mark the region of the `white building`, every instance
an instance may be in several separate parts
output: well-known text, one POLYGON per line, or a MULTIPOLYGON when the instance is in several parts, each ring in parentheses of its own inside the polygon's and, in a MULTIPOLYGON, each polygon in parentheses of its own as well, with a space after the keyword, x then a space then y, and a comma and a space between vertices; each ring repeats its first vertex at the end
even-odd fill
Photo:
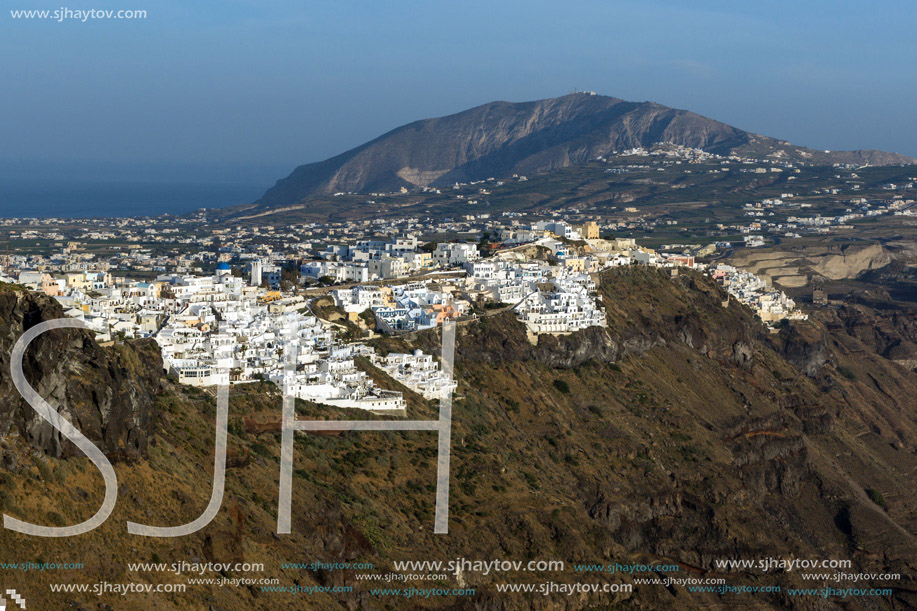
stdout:
POLYGON ((445 267, 450 266, 459 266, 469 262, 478 260, 480 257, 478 249, 476 244, 466 243, 439 243, 433 254, 433 261, 445 267))

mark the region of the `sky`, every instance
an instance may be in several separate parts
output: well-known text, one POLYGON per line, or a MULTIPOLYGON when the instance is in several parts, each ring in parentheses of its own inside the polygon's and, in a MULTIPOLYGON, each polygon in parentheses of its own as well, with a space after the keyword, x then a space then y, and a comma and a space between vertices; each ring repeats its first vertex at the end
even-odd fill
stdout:
POLYGON ((917 124, 914 120, 917 2, 782 1, 644 0, 488 1, 240 0, 4 0, 0 30, 0 178, 235 182, 268 186, 296 166, 335 155, 410 121, 452 113, 495 100, 522 101, 563 95, 575 89, 688 109, 744 129, 820 149, 876 148, 917 156, 917 124), (14 19, 10 10, 145 9, 146 19, 14 19))

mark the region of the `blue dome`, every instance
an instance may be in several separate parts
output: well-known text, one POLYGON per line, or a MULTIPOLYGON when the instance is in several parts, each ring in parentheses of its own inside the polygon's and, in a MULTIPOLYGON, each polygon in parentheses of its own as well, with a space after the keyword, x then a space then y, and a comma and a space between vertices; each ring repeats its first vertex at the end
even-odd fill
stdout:
POLYGON ((217 265, 216 270, 221 271, 227 271, 231 269, 228 263, 224 262, 221 262, 217 265))

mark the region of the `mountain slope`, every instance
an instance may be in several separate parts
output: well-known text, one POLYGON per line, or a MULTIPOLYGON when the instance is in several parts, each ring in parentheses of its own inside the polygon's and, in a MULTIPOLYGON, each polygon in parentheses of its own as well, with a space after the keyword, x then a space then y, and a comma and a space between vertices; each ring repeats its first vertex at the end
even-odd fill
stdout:
POLYGON ((300 166, 266 192, 258 203, 271 206, 295 203, 307 197, 342 192, 390 192, 404 187, 445 186, 458 182, 548 170, 581 162, 619 150, 668 142, 722 154, 735 152, 759 155, 775 154, 785 158, 822 163, 844 162, 881 165, 915 163, 910 157, 876 151, 823 152, 796 147, 774 139, 746 132, 688 111, 675 109, 651 102, 630 102, 611 97, 579 93, 556 98, 520 103, 494 102, 449 116, 418 121, 393 130, 368 143, 325 161, 300 166))
MULTIPOLYGON (((215 521, 196 534, 173 540, 128 536, 125 520, 171 526, 197 518, 210 496, 215 409, 212 394, 163 379, 156 381, 155 435, 140 456, 116 463, 120 498, 110 521, 76 540, 35 538, 0 529, 0 552, 6 561, 86 562, 80 571, 6 573, 33 608, 198 609, 566 609, 709 609, 734 604, 735 608, 866 609, 914 608, 917 598, 912 569, 916 562, 917 420, 910 405, 917 390, 917 374, 878 354, 865 331, 874 326, 866 308, 855 319, 833 312, 770 335, 747 308, 730 300, 710 278, 689 272, 673 278, 659 269, 621 268, 603 273, 600 292, 610 325, 563 337, 543 337, 532 347, 520 322, 506 312, 459 326, 456 350, 457 392, 453 415, 449 536, 432 534, 437 439, 429 432, 296 435, 292 535, 275 535, 280 446, 278 428, 281 398, 272 384, 234 386, 230 394, 229 466, 224 503, 215 521), (278 578, 281 586, 354 586, 348 593, 267 593, 257 586, 209 587, 191 584, 185 593, 130 595, 50 592, 47 582, 187 583, 188 574, 128 569, 128 562, 264 562, 264 572, 205 573, 204 577, 278 578), (730 586, 781 586, 783 590, 760 595, 692 593, 682 586, 635 585, 633 593, 572 596, 498 592, 497 585, 540 582, 573 583, 633 582, 649 575, 576 572, 572 563, 679 564, 671 577, 724 578, 730 586), (902 581, 864 580, 855 587, 892 587, 890 595, 856 598, 791 597, 788 587, 854 587, 801 579, 800 571, 718 570, 716 559, 850 559, 849 573, 902 573, 902 581), (565 560, 564 571, 466 573, 439 581, 376 583, 357 580, 355 573, 385 573, 398 561, 455 559, 565 560), (377 587, 474 587, 474 596, 406 599, 372 593, 377 587), (282 563, 370 562, 374 571, 307 570, 282 563)), ((69 452, 36 454, 24 434, 0 439, 0 503, 4 512, 39 523, 72 523, 90 516, 102 497, 101 478, 86 460, 69 452)), ((18 330, 59 314, 47 297, 33 296, 10 314, 10 328, 18 330)), ((73 330, 58 333, 62 361, 79 360, 84 350, 104 356, 136 343, 102 349, 73 330)), ((438 350, 438 335, 431 331, 412 338, 379 338, 378 348, 438 350)), ((376 416, 298 402, 299 418, 372 418, 376 416)), ((33 366, 47 349, 37 344, 26 364, 39 389, 55 388, 56 371, 33 366)), ((437 407, 408 392, 408 419, 435 419, 437 407)), ((147 413, 143 396, 125 412, 147 413)), ((134 369, 112 364, 112 369, 135 376, 134 369)))

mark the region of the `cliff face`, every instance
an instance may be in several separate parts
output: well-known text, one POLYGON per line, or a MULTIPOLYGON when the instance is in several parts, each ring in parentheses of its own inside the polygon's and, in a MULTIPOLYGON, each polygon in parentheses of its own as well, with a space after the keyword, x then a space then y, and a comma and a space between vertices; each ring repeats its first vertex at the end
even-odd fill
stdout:
POLYGON ((588 362, 613 363, 631 356, 639 356, 654 348, 673 343, 683 344, 703 355, 737 365, 746 365, 751 358, 755 347, 765 337, 748 311, 729 299, 709 278, 693 274, 671 278, 667 271, 642 268, 636 268, 612 274, 605 273, 600 279, 600 296, 608 318, 608 328, 591 327, 575 334, 563 336, 541 335, 534 346, 528 341, 523 327, 511 311, 489 318, 464 330, 468 337, 467 343, 459 345, 459 357, 495 363, 534 360, 549 367, 570 369, 588 362), (645 300, 648 293, 666 299, 647 309, 645 300))
POLYGON ((274 185, 257 203, 266 206, 293 204, 311 196, 343 192, 395 191, 403 187, 447 186, 457 182, 508 176, 513 173, 528 174, 567 166, 630 148, 672 143, 722 154, 735 152, 762 157, 773 153, 783 158, 828 164, 840 162, 894 165, 915 162, 906 156, 876 151, 858 151, 827 153, 793 146, 771 138, 750 133, 688 111, 675 109, 651 102, 630 102, 607 96, 572 94, 562 97, 522 103, 494 102, 449 116, 419 121, 397 128, 361 146, 321 162, 302 165, 274 185))
POLYGON ((860 305, 852 304, 843 306, 825 317, 827 324, 857 339, 873 351, 889 359, 910 370, 917 371, 917 313, 914 309, 879 311, 860 305))
MULTIPOLYGON (((834 245, 828 244, 790 249, 778 247, 759 249, 742 249, 730 257, 729 262, 739 267, 768 278, 781 287, 796 288, 807 286, 810 277, 832 280, 850 279, 879 274, 895 261, 895 254, 879 244, 834 245)), ((893 280, 881 283, 892 287, 893 280)))
MULTIPOLYGON (((527 343, 521 324, 506 314, 459 327, 458 360, 464 398, 454 409, 486 432, 461 437, 462 443, 479 444, 482 436, 497 455, 480 469, 519 469, 535 488, 530 502, 546 494, 558 505, 586 514, 560 544, 571 554, 582 546, 615 557, 626 554, 673 559, 700 573, 715 572, 715 559, 809 555, 852 558, 857 567, 874 566, 875 554, 883 555, 879 565, 903 567, 917 559, 917 503, 909 489, 917 483, 908 470, 916 465, 917 416, 910 407, 917 377, 888 357, 862 325, 830 318, 791 324, 776 335, 768 332, 747 309, 731 300, 708 278, 690 273, 673 278, 655 269, 630 268, 608 271, 601 276, 601 295, 608 314, 608 330, 593 329, 563 337, 541 337, 536 347, 527 343), (880 508, 865 491, 880 491, 896 505, 880 508)), ((704 602, 661 597, 643 603, 691 608, 704 602)), ((484 494, 490 516, 511 510, 496 495, 484 494)), ((766 603, 776 608, 802 603, 777 596, 766 603)), ((869 602, 881 607, 915 603, 904 594, 898 601, 869 602)), ((436 349, 434 333, 418 338, 427 350, 436 349)), ((486 475, 465 476, 484 488, 486 475)), ((793 586, 794 575, 780 577, 784 588, 793 586)), ((840 320, 852 321, 851 313, 841 313, 840 320)))
MULTIPOLYGON (((162 359, 153 341, 143 341, 103 348, 95 342, 90 332, 71 329, 48 331, 34 339, 23 361, 27 379, 36 391, 113 459, 133 459, 144 455, 153 432, 155 395, 160 389, 162 359)), ((46 454, 57 457, 78 452, 68 441, 35 413, 14 388, 10 374, 10 353, 14 344, 24 331, 40 322, 64 316, 61 309, 52 299, 32 292, 16 290, 0 286, 0 352, 0 434, 17 433, 46 454)))
MULTIPOLYGON (((917 563, 917 414, 913 413, 917 374, 892 361, 851 313, 814 318, 772 334, 708 278, 689 272, 674 278, 654 269, 626 268, 604 272, 598 280, 609 327, 530 343, 520 322, 507 313, 461 324, 458 330, 451 463, 449 536, 432 534, 437 437, 426 432, 296 434, 292 535, 275 535, 279 438, 276 428, 282 400, 273 385, 239 385, 230 394, 229 460, 223 509, 209 527, 174 544, 124 534, 124 520, 173 526, 197 518, 210 497, 214 409, 210 394, 156 380, 159 365, 139 344, 103 350, 79 332, 68 331, 39 344, 25 369, 47 396, 61 396, 90 436, 109 449, 148 438, 149 390, 159 389, 156 444, 149 444, 146 458, 117 463, 120 493, 115 515, 99 530, 81 537, 78 551, 65 541, 39 540, 0 530, 0 549, 63 562, 101 557, 78 577, 158 583, 163 574, 127 573, 126 564, 157 556, 165 563, 197 558, 219 562, 264 562, 266 577, 278 577, 283 585, 354 585, 353 592, 286 599, 292 609, 416 608, 414 600, 378 599, 348 571, 306 571, 281 567, 281 562, 371 562, 380 572, 392 569, 394 560, 497 559, 560 559, 568 563, 679 563, 682 575, 727 577, 730 584, 780 585, 784 591, 734 600, 761 608, 817 608, 835 602, 786 596, 786 588, 834 585, 803 581, 796 572, 721 571, 717 559, 803 558, 851 559, 850 573, 902 573, 891 595, 843 600, 849 610, 917 607, 912 567, 917 563)), ((424 608, 475 610, 633 608, 709 609, 724 605, 723 596, 636 585, 633 594, 600 597, 530 596, 497 592, 496 584, 527 581, 604 582, 610 577, 567 571, 541 574, 463 574, 461 583, 478 589, 474 597, 425 599, 424 608)), ((96 472, 78 470, 79 458, 54 459, 53 445, 46 472, 69 474, 65 480, 32 471, 24 457, 13 477, 0 477, 0 504, 6 512, 41 523, 84 520, 101 498, 96 472)), ((276 608, 278 599, 251 588, 190 589, 184 597, 146 596, 137 598, 50 593, 37 571, 20 576, 39 609, 106 603, 117 609, 170 608, 276 608)), ((0 306, 13 313, 4 324, 3 343, 40 319, 57 316, 49 300, 3 289, 0 306)), ((4 379, 4 420, 36 444, 20 401, 4 379)), ((438 333, 422 332, 415 338, 388 338, 377 342, 382 349, 438 351, 438 333)), ((298 401, 298 418, 375 418, 298 401)), ((407 419, 435 419, 438 407, 409 392, 407 419)), ((373 372, 382 387, 399 387, 379 370, 373 372)), ((879 581, 856 587, 888 587, 879 581)))

